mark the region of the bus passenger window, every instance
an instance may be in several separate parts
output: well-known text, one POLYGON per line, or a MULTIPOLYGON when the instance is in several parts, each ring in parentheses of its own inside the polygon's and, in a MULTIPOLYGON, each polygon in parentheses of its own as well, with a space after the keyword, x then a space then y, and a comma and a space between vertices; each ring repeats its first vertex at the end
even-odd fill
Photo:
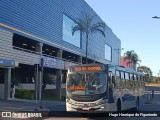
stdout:
POLYGON ((141 87, 140 75, 139 77, 137 74, 138 86, 139 87, 141 87))
POLYGON ((135 85, 134 76, 135 75, 130 73, 130 84, 133 88, 135 85))
POLYGON ((139 86, 138 83, 137 75, 134 75, 134 79, 135 87, 138 87, 139 86))
POLYGON ((125 74, 126 86, 129 86, 127 87, 131 86, 131 84, 129 78, 129 73, 125 72, 125 74))
POLYGON ((116 70, 115 82, 116 86, 121 86, 120 73, 120 71, 116 70))
POLYGON ((124 72, 121 71, 121 78, 122 86, 125 86, 125 81, 124 76, 124 72))

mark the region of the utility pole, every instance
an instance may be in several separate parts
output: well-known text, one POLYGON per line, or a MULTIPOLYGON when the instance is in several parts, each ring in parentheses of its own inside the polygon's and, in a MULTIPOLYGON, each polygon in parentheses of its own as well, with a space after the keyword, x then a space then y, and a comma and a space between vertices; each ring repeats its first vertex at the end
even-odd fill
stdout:
POLYGON ((124 50, 124 48, 117 48, 119 49, 114 49, 118 54, 118 65, 120 65, 120 60, 121 50, 124 50))
POLYGON ((41 91, 40 104, 40 108, 43 108, 42 101, 43 92, 42 89, 43 76, 44 66, 44 59, 45 58, 41 57, 41 83, 40 88, 41 86, 41 91))

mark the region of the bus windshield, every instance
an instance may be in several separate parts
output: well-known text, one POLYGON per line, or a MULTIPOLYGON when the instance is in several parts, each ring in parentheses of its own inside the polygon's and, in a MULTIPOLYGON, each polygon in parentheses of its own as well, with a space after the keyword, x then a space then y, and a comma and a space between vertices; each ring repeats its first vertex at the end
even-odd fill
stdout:
POLYGON ((68 74, 67 85, 67 91, 71 94, 79 94, 83 95, 96 94, 101 94, 105 92, 106 90, 106 77, 105 73, 100 72, 86 73, 81 73, 75 72, 77 73, 68 74))

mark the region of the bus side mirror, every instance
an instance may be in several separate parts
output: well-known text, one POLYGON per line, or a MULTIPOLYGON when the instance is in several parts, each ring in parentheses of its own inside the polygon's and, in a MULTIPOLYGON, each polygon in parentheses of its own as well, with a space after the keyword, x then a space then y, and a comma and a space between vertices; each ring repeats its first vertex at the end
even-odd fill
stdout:
POLYGON ((112 83, 116 84, 115 83, 115 76, 112 76, 112 83))

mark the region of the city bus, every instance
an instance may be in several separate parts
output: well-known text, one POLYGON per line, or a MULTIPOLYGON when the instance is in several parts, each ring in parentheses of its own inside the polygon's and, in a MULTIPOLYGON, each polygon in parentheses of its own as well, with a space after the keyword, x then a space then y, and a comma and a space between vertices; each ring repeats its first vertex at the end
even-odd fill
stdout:
POLYGON ((84 64, 80 65, 74 65, 69 67, 67 75, 66 86, 66 111, 75 111, 88 113, 93 112, 102 112, 121 111, 129 109, 134 108, 134 110, 138 110, 139 108, 139 104, 141 99, 143 99, 145 92, 145 78, 143 74, 132 69, 126 68, 125 67, 108 64, 107 65, 95 64, 84 64))

